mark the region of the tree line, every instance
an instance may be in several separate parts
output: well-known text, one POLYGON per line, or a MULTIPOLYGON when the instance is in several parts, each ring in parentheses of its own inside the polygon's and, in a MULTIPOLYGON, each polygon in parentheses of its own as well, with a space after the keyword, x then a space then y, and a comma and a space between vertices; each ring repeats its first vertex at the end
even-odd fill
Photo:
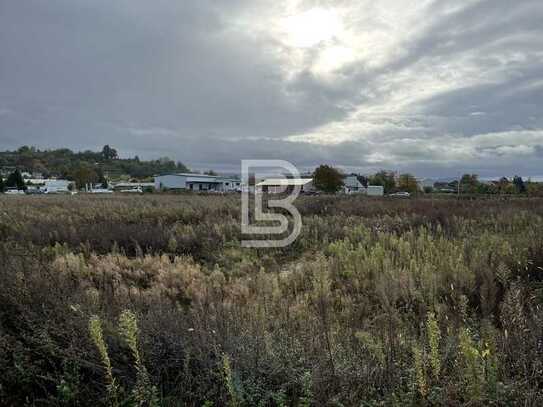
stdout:
POLYGON ((401 174, 397 178, 393 172, 385 171, 381 171, 375 174, 368 176, 357 174, 345 174, 340 170, 328 165, 320 165, 313 173, 313 183, 318 190, 328 193, 334 193, 339 192, 344 185, 344 180, 347 175, 355 176, 360 183, 366 188, 368 185, 383 186, 385 193, 391 193, 399 191, 414 193, 418 192, 418 183, 415 176, 409 173, 401 174))
POLYGON ((120 158, 118 150, 106 144, 100 151, 91 151, 75 152, 65 148, 61 149, 43 150, 29 146, 23 146, 15 151, 6 151, 0 152, 0 167, 8 179, 2 183, 3 187, 20 187, 14 180, 23 172, 38 173, 45 178, 54 177, 70 180, 75 182, 78 188, 90 183, 95 184, 100 183, 105 184, 108 178, 122 178, 143 180, 148 179, 159 173, 174 172, 189 172, 188 168, 181 162, 177 162, 167 157, 146 161, 140 160, 138 156, 131 158, 120 158))
POLYGON ((23 177, 19 170, 15 170, 8 176, 5 181, 0 174, 0 192, 4 192, 8 188, 15 188, 19 190, 23 190, 27 188, 26 187, 23 177))
MULTIPOLYGON (((358 181, 365 187, 369 185, 383 186, 385 194, 397 192, 408 192, 412 194, 422 193, 443 192, 462 194, 524 194, 532 196, 543 196, 543 184, 526 180, 517 175, 510 179, 503 177, 496 181, 480 181, 478 174, 465 174, 458 180, 447 182, 437 182, 432 186, 421 187, 414 174, 406 173, 397 175, 395 172, 382 170, 372 175, 348 174, 357 177, 358 181)), ((340 169, 327 165, 320 165, 313 173, 314 184, 317 189, 327 193, 336 193, 342 189, 346 175, 340 169)))
POLYGON ((438 184, 438 189, 445 186, 459 194, 525 194, 536 195, 543 191, 539 183, 533 182, 530 180, 525 181, 522 177, 515 175, 511 180, 506 177, 503 177, 496 181, 481 182, 477 174, 464 174, 460 179, 452 181, 443 185, 438 184))

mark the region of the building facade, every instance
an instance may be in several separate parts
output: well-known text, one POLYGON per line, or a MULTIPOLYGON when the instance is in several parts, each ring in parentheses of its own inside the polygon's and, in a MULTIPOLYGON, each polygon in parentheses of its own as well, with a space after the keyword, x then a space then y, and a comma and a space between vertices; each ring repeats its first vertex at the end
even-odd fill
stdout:
POLYGON ((67 193, 75 189, 75 182, 73 181, 61 179, 45 179, 30 179, 26 180, 26 184, 30 187, 44 193, 67 193))
POLYGON ((155 176, 154 181, 155 189, 159 191, 174 190, 201 191, 200 192, 212 191, 217 192, 232 192, 241 190, 241 181, 238 179, 219 176, 187 173, 176 173, 174 174, 167 174, 155 176))
POLYGON ((271 193, 280 193, 287 192, 292 189, 296 186, 300 186, 300 192, 305 193, 311 192, 315 190, 312 178, 298 178, 294 179, 284 178, 278 178, 276 179, 267 179, 260 182, 256 184, 256 192, 271 193))
POLYGON ((366 193, 366 188, 359 182, 358 178, 354 175, 349 175, 351 176, 346 176, 344 179, 343 192, 347 194, 364 193, 366 193))
POLYGON ((384 196, 384 187, 382 186, 376 186, 368 185, 367 190, 367 195, 370 196, 384 196))

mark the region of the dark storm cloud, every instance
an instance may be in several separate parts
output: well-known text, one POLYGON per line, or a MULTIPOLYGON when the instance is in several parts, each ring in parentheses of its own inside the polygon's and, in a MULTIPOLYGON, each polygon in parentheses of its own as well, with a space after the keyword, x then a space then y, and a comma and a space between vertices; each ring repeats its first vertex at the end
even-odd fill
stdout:
MULTIPOLYGON (((275 137, 313 126, 339 110, 330 105, 325 109, 315 104, 311 110, 291 104, 284 93, 281 73, 275 61, 259 50, 259 44, 242 33, 232 33, 224 26, 219 9, 233 6, 230 2, 175 2, 119 1, 115 2, 85 1, 24 1, 3 2, 3 11, 0 15, 0 47, 3 56, 0 62, 1 81, 0 100, 23 115, 39 119, 40 128, 28 129, 32 138, 21 141, 49 145, 63 143, 73 137, 72 145, 89 145, 85 139, 105 123, 120 126, 145 128, 158 126, 179 129, 182 136, 210 135, 217 131, 232 137, 265 135, 275 137), (71 133, 65 135, 60 120, 64 120, 71 133), (78 122, 82 128, 74 132, 78 122)), ((128 148, 130 139, 111 141, 128 148)), ((18 132, 29 126, 29 122, 20 122, 18 132)), ((148 147, 151 151, 154 143, 150 140, 148 147)))
MULTIPOLYGON (((420 13, 420 28, 406 33, 390 31, 398 37, 381 64, 374 64, 379 48, 340 67, 331 76, 321 75, 313 69, 329 42, 296 52, 276 39, 270 22, 282 2, 247 1, 89 0, 7 0, 0 2, 0 148, 14 148, 25 143, 43 147, 97 148, 108 142, 126 154, 154 157, 167 155, 188 163, 211 167, 236 166, 241 158, 281 158, 307 167, 324 162, 370 170, 384 167, 410 170, 425 175, 458 172, 463 168, 476 167, 486 173, 539 172, 537 161, 543 144, 543 118, 540 107, 543 101, 543 48, 541 44, 543 5, 540 0, 510 1, 433 2, 420 13), (329 139, 316 142, 299 136, 323 133, 329 139), (404 108, 397 110, 398 101, 406 101, 404 108), (481 163, 481 157, 496 158, 481 163)), ((341 7, 370 25, 373 20, 371 1, 313 2, 306 6, 341 7)), ((381 7, 401 9, 405 3, 386 0, 381 7)), ((376 31, 384 24, 376 16, 376 31)))

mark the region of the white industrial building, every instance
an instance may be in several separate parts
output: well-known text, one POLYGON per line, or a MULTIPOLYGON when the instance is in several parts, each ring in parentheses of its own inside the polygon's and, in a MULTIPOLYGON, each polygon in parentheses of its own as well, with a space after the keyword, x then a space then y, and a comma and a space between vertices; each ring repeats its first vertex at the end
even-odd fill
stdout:
POLYGON ((222 177, 222 176, 207 175, 188 173, 175 173, 156 176, 155 175, 154 182, 155 189, 159 191, 172 190, 205 191, 228 192, 238 191, 241 190, 241 181, 238 179, 222 177))
POLYGON ((119 182, 117 183, 112 183, 111 186, 112 189, 117 192, 132 192, 132 191, 136 192, 153 191, 155 188, 155 182, 119 182))
POLYGON ((38 190, 44 193, 69 193, 71 189, 75 189, 75 185, 74 181, 72 181, 61 179, 27 179, 26 182, 28 186, 33 187, 38 190))
POLYGON ((256 184, 256 192, 278 193, 282 193, 295 186, 299 186, 301 192, 311 192, 315 190, 313 183, 313 179, 309 178, 279 178, 275 179, 266 179, 256 184))

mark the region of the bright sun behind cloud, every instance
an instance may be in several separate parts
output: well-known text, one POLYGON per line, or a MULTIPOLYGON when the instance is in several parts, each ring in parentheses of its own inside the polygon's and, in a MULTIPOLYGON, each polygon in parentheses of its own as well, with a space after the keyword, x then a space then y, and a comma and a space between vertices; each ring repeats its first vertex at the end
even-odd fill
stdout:
POLYGON ((285 39, 288 45, 295 47, 306 48, 312 47, 324 41, 332 39, 335 35, 339 33, 342 27, 341 22, 335 11, 322 8, 313 8, 307 11, 286 17, 281 21, 280 26, 286 38, 285 39))

